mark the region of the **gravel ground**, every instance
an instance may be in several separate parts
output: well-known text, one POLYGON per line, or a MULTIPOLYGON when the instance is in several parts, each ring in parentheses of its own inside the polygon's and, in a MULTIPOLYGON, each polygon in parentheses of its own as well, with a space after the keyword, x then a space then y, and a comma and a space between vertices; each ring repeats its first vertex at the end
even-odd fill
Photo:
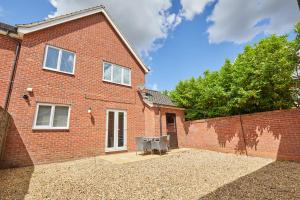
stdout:
POLYGON ((207 151, 191 150, 173 155, 138 162, 122 164, 114 164, 103 160, 92 158, 69 162, 36 166, 16 169, 0 170, 0 199, 121 199, 240 199, 300 199, 300 163, 284 162, 278 162, 268 159, 240 156, 219 153, 207 151))

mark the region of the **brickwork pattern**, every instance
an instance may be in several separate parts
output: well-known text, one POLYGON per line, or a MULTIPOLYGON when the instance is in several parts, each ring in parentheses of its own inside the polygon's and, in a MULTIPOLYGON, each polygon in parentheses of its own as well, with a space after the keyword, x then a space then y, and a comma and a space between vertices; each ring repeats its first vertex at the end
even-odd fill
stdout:
POLYGON ((239 116, 224 117, 211 119, 191 121, 186 122, 186 134, 179 136, 182 146, 197 148, 229 153, 243 154, 247 154, 251 156, 267 157, 282 160, 293 160, 300 161, 300 109, 292 109, 290 110, 283 110, 251 114, 239 116))
POLYGON ((12 67, 15 56, 16 42, 10 38, 6 36, 0 35, 0 57, 1 61, 0 66, 0 106, 4 108, 6 93, 9 85, 10 79, 10 75, 12 71, 12 67))
MULTIPOLYGON (((127 110, 128 122, 127 136, 128 150, 134 150, 134 137, 145 133, 144 107, 137 90, 137 86, 144 83, 144 77, 145 73, 142 68, 102 14, 95 14, 90 16, 28 34, 24 36, 10 104, 9 111, 13 118, 12 126, 8 135, 4 155, 4 166, 12 167, 68 160, 97 155, 105 153, 106 109, 112 109, 127 110), (34 116, 37 102, 64 104, 71 104, 70 127, 68 131, 32 130, 34 116), (46 44, 62 48, 76 53, 75 75, 70 75, 42 69, 46 44), (103 73, 103 61, 114 63, 131 68, 132 74, 132 87, 123 86, 102 81, 103 73), (29 95, 29 101, 22 99, 27 87, 33 87, 33 93, 29 95), (91 106, 92 114, 86 112, 91 106)), ((1 55, 1 64, 6 59, 1 55)))

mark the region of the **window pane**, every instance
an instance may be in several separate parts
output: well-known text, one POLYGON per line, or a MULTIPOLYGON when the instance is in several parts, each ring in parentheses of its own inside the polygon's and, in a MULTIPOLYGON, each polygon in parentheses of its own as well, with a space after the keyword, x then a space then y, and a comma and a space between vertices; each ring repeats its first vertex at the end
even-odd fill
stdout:
POLYGON ((114 147, 114 112, 109 112, 108 115, 108 130, 107 145, 108 148, 114 147))
POLYGON ((61 63, 60 70, 64 72, 73 73, 74 57, 74 53, 63 51, 62 52, 61 63))
POLYGON ((51 108, 51 106, 46 106, 40 105, 38 109, 38 113, 36 122, 36 126, 49 126, 50 122, 51 108))
POLYGON ((56 49, 51 47, 48 47, 48 49, 46 59, 45 67, 55 69, 57 69, 57 65, 59 53, 59 50, 56 49))
POLYGON ((53 122, 53 127, 67 127, 68 123, 68 119, 69 107, 61 106, 56 106, 55 109, 54 117, 53 122))
POLYGON ((124 145, 124 114, 123 112, 119 112, 118 119, 118 147, 123 147, 124 145))
POLYGON ((122 79, 122 68, 121 68, 118 66, 114 66, 113 69, 113 82, 117 83, 121 83, 122 79))
POLYGON ((123 73, 124 77, 123 78, 123 83, 126 84, 130 85, 130 80, 131 82, 130 78, 131 80, 130 73, 130 69, 124 68, 123 71, 124 69, 123 73))
POLYGON ((111 80, 111 71, 112 65, 108 63, 104 63, 104 80, 112 81, 111 80))

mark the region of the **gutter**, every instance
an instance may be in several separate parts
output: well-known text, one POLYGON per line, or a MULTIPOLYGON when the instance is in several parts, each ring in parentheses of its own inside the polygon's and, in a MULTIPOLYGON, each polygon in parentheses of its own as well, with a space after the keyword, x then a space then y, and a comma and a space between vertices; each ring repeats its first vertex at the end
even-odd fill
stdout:
POLYGON ((19 34, 8 30, 6 31, 0 29, 0 34, 5 36, 9 36, 11 38, 15 40, 17 39, 21 39, 21 37, 22 36, 18 35, 19 34))
POLYGON ((17 46, 16 45, 15 55, 14 59, 11 73, 9 83, 9 87, 8 87, 5 99, 4 110, 7 111, 8 111, 9 104, 13 87, 13 85, 17 68, 17 65, 19 57, 21 46, 21 41, 17 38, 19 38, 17 34, 13 33, 12 33, 9 31, 0 31, 0 34, 5 35, 9 37, 16 42, 17 46), (3 34, 4 33, 6 34, 3 34))
POLYGON ((187 109, 184 108, 177 107, 175 106, 171 106, 159 104, 153 104, 152 107, 157 107, 170 109, 183 110, 183 111, 187 109))

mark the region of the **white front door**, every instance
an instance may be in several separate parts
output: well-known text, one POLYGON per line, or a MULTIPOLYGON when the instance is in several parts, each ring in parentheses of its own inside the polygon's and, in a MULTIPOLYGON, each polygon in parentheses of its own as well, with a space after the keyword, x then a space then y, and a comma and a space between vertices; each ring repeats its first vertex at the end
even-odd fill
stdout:
POLYGON ((126 111, 118 110, 113 110, 109 109, 106 113, 106 135, 105 150, 106 152, 127 150, 127 115, 126 111))

